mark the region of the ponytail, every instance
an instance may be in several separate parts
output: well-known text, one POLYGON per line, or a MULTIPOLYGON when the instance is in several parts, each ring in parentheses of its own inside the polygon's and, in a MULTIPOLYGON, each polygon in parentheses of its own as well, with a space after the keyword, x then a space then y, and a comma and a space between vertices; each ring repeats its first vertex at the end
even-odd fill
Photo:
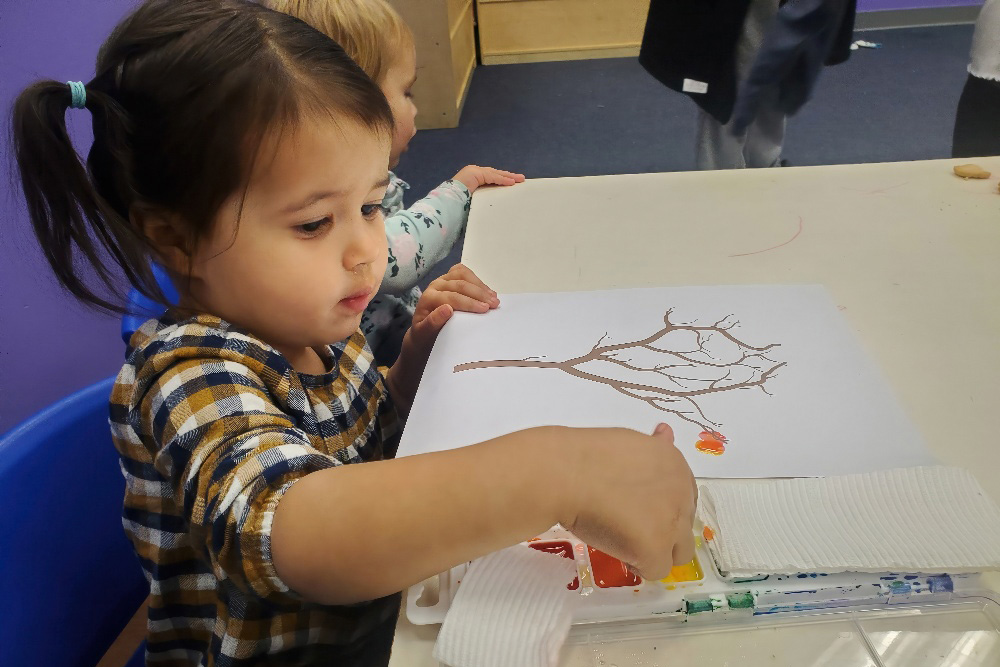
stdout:
MULTIPOLYGON (((71 85, 49 80, 35 83, 22 92, 14 102, 12 126, 14 149, 30 220, 45 257, 61 285, 83 302, 111 312, 122 312, 120 282, 115 271, 107 264, 108 257, 123 271, 127 280, 149 296, 160 301, 164 299, 152 275, 148 261, 149 248, 143 237, 129 224, 127 207, 123 201, 110 202, 95 189, 93 174, 89 174, 73 146, 66 127, 65 115, 73 100, 71 85), (92 268, 102 289, 96 289, 83 278, 77 260, 78 256, 92 268)), ((124 113, 113 100, 87 85, 85 107, 94 114, 95 145, 122 147, 118 157, 123 157, 127 122, 124 113)), ((102 161, 92 154, 91 166, 100 165, 102 161)), ((107 173, 124 171, 110 168, 107 173)))
POLYGON ((144 0, 112 33, 99 51, 93 79, 85 85, 43 81, 28 87, 16 100, 13 112, 13 143, 31 224, 47 260, 60 283, 80 300, 107 311, 122 312, 120 275, 148 297, 167 305, 151 271, 150 258, 156 256, 152 242, 130 222, 130 213, 140 207, 176 218, 191 249, 208 233, 226 199, 248 186, 251 168, 263 137, 269 132, 298 122, 307 114, 318 112, 356 120, 375 134, 392 135, 392 113, 381 91, 337 44, 298 19, 268 9, 251 0, 144 0), (67 134, 65 115, 70 106, 86 108, 91 114, 94 139, 85 166, 67 134))

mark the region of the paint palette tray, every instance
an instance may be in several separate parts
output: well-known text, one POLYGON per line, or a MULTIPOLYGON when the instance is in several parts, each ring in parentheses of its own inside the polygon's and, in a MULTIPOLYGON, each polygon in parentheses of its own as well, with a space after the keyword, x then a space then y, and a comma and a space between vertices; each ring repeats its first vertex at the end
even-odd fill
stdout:
MULTIPOLYGON (((976 625, 996 638, 995 650, 1000 656, 1000 604, 992 600, 979 574, 925 576, 918 573, 809 573, 741 579, 723 577, 699 536, 696 541, 696 561, 673 571, 666 580, 643 581, 615 559, 585 545, 573 535, 558 526, 523 545, 575 560, 579 576, 568 587, 582 595, 573 617, 574 633, 592 637, 609 633, 616 637, 631 629, 655 627, 659 637, 665 632, 737 628, 793 619, 813 623, 832 613, 839 623, 865 610, 892 611, 896 615, 941 613, 952 604, 964 604, 962 610, 976 609, 987 617, 976 625)), ((442 623, 468 566, 463 564, 409 589, 405 609, 409 621, 418 625, 442 623)), ((832 661, 830 665, 850 665, 855 663, 832 661)), ((876 666, 879 662, 856 663, 876 666)), ((985 664, 1000 665, 1000 660, 985 664)))

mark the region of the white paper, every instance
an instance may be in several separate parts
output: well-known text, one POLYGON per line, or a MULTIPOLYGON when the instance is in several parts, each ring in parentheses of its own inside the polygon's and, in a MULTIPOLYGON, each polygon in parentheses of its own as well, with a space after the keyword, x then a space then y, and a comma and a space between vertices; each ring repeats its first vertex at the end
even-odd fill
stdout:
POLYGON ((922 438, 901 408, 878 369, 863 350, 821 285, 680 287, 538 294, 501 295, 501 307, 485 315, 457 313, 442 331, 431 354, 400 444, 399 456, 453 449, 536 425, 621 426, 649 433, 660 420, 673 426, 677 444, 698 477, 788 477, 845 474, 934 463, 922 438), (605 352, 619 363, 598 360, 572 367, 490 367, 493 359, 513 363, 557 363, 630 342, 632 346, 605 352), (702 327, 702 353, 695 332, 677 328, 651 343, 654 348, 676 352, 668 354, 633 344, 665 330, 670 325, 702 327), (697 449, 712 430, 725 437, 724 453, 717 456, 697 449), (469 363, 488 362, 470 370, 454 370, 469 363), (660 392, 685 393, 702 391, 695 396, 668 396, 660 392), (635 389, 637 385, 655 387, 657 391, 635 389), (617 384, 593 380, 599 376, 617 384), (746 344, 738 347, 729 337, 746 344))

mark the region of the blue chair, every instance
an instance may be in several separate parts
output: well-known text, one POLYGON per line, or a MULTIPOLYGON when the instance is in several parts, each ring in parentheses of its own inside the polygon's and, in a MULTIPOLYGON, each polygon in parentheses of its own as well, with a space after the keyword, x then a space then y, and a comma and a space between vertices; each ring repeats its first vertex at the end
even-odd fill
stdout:
MULTIPOLYGON (((148 319, 161 315, 165 309, 163 305, 147 297, 135 289, 130 289, 126 309, 126 314, 122 317, 121 330, 122 340, 127 344, 133 333, 148 319)), ((178 299, 178 294, 165 270, 160 266, 154 263, 151 268, 158 285, 170 303, 175 304, 178 299)))
MULTIPOLYGON (((121 516, 124 494, 124 481, 108 426, 108 402, 113 382, 111 378, 82 390, 39 412, 0 438, 0 653, 4 667, 94 667, 147 597, 150 590, 137 557, 122 528, 121 516)), ((128 664, 143 665, 144 646, 128 664)))

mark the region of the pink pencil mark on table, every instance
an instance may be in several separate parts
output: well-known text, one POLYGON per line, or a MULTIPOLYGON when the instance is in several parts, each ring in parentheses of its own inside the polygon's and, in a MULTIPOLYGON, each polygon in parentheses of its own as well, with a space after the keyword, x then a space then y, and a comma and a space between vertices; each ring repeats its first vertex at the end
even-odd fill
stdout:
POLYGON ((760 250, 745 253, 741 253, 729 255, 729 257, 740 257, 758 254, 780 248, 789 244, 797 238, 801 233, 803 229, 803 220, 800 215, 798 218, 798 228, 791 238, 780 244, 760 250))

